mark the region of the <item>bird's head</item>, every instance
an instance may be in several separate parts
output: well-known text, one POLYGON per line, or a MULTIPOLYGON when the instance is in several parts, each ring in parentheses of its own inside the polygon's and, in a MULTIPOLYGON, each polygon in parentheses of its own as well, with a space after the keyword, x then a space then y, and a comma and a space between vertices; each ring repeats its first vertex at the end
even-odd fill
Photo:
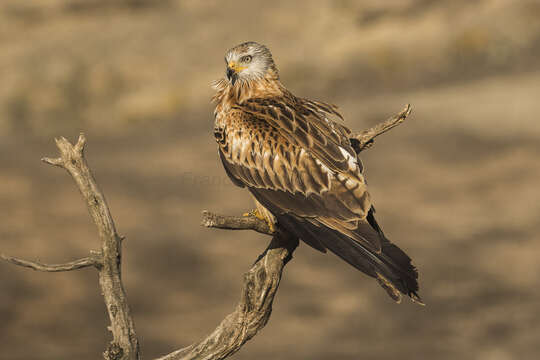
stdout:
POLYGON ((269 50, 266 46, 253 42, 247 42, 236 46, 227 51, 225 56, 226 68, 226 76, 233 86, 237 82, 243 82, 261 79, 270 73, 277 78, 277 70, 269 50))

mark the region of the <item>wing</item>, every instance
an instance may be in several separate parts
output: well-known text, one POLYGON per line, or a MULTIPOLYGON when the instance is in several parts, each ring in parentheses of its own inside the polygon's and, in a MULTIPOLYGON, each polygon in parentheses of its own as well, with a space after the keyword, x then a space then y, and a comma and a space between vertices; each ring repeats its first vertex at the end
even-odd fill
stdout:
MULTIPOLYGON (((286 98, 253 99, 233 108, 220 123, 215 133, 219 144, 220 157, 228 174, 237 185, 248 187, 255 197, 276 215, 287 214, 308 222, 316 227, 332 229, 356 241, 374 252, 381 252, 381 242, 378 232, 365 220, 372 205, 360 165, 348 139, 350 130, 330 118, 339 115, 331 106, 292 97, 286 98)), ((309 243, 321 251, 326 247, 319 243, 309 243)))

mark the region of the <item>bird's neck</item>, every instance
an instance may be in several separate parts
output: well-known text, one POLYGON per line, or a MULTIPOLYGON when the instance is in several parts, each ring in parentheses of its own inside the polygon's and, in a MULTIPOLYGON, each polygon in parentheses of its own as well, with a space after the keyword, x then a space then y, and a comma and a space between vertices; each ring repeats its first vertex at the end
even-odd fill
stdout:
POLYGON ((246 81, 239 80, 234 85, 226 79, 221 79, 214 82, 213 87, 216 91, 216 93, 212 99, 217 105, 216 107, 222 109, 229 108, 235 105, 240 105, 246 101, 253 98, 265 98, 281 96, 287 91, 284 86, 280 83, 279 78, 274 71, 269 71, 263 78, 246 81))

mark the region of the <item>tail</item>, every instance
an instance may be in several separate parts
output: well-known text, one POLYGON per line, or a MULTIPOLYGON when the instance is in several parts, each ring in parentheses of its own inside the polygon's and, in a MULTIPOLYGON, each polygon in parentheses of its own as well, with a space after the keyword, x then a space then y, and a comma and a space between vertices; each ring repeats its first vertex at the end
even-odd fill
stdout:
MULTIPOLYGON (((359 270, 376 279, 387 292, 392 299, 399 303, 403 294, 408 295, 413 302, 424 305, 417 293, 419 289, 418 282, 418 271, 412 264, 409 256, 385 237, 374 217, 374 209, 371 208, 366 219, 370 226, 370 230, 377 233, 381 241, 381 253, 376 252, 367 248, 358 242, 339 232, 325 226, 318 226, 306 220, 289 215, 278 216, 278 223, 297 236, 309 245, 321 251, 329 250, 359 270)), ((362 226, 362 231, 366 231, 366 227, 362 226)))

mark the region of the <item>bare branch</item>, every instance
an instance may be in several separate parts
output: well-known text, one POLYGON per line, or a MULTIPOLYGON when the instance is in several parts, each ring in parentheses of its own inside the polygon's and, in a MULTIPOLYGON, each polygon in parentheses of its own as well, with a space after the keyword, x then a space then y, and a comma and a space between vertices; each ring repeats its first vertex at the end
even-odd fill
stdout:
POLYGON ((84 268, 93 266, 99 268, 101 264, 100 260, 96 258, 88 257, 83 258, 73 261, 61 264, 45 264, 21 259, 1 254, 0 253, 0 258, 6 261, 16 265, 29 268, 37 271, 50 272, 57 272, 70 271, 84 268))
POLYGON ((90 214, 98 229, 99 236, 102 244, 101 248, 102 260, 99 270, 99 282, 111 323, 110 329, 113 336, 113 340, 104 354, 105 359, 109 360, 130 359, 139 359, 139 346, 131 313, 121 278, 121 245, 122 239, 117 233, 114 223, 104 196, 98 187, 84 157, 85 138, 82 133, 74 146, 62 137, 56 140, 56 144, 60 152, 60 157, 55 159, 44 158, 43 162, 66 169, 75 181, 87 205, 90 214))
POLYGON ((356 151, 358 153, 372 146, 374 142, 375 137, 380 135, 401 124, 407 117, 411 111, 411 107, 408 103, 405 108, 399 113, 383 122, 376 125, 371 128, 358 133, 351 136, 351 140, 357 140, 352 142, 352 144, 356 151))
MULTIPOLYGON (((170 360, 207 359, 218 360, 227 358, 235 353, 260 330, 266 325, 271 315, 273 299, 278 289, 284 267, 291 258, 294 251, 298 244, 298 239, 282 232, 278 232, 273 238, 269 246, 252 267, 244 276, 243 287, 240 300, 233 312, 226 317, 208 337, 197 343, 162 357, 156 360, 170 360)), ((229 222, 228 228, 233 228, 233 223, 229 222)), ((242 224, 239 229, 245 229, 242 224)))
MULTIPOLYGON (((68 271, 93 266, 99 270, 99 282, 110 319, 113 338, 104 354, 105 360, 139 360, 139 345, 121 277, 121 245, 123 238, 118 235, 104 196, 98 187, 84 157, 85 137, 81 134, 76 144, 72 145, 63 137, 55 140, 60 153, 60 158, 42 158, 45 163, 66 169, 73 178, 87 204, 88 210, 96 225, 102 245, 100 253, 95 253, 91 256, 63 264, 44 264, 1 255, 1 258, 16 265, 47 272, 68 271)), ((210 359, 215 360, 225 359, 235 353, 264 327, 270 318, 274 297, 278 289, 284 267, 290 259, 299 242, 297 238, 279 228, 274 233, 265 221, 253 216, 238 217, 218 215, 204 210, 202 225, 208 227, 236 230, 253 230, 263 234, 274 235, 268 247, 244 276, 241 298, 234 311, 225 318, 211 334, 201 341, 157 359, 164 360, 210 359)), ((373 144, 375 138, 403 122, 410 112, 410 104, 401 113, 369 129, 352 136, 351 141, 356 151, 360 152, 373 144)))
POLYGON ((242 216, 242 217, 218 215, 205 210, 202 214, 203 218, 201 224, 206 227, 235 230, 253 230, 263 234, 274 235, 267 222, 254 216, 242 216))
POLYGON ((46 157, 41 159, 41 161, 50 165, 61 167, 63 167, 63 163, 62 159, 58 158, 52 159, 54 158, 48 158, 46 157))

